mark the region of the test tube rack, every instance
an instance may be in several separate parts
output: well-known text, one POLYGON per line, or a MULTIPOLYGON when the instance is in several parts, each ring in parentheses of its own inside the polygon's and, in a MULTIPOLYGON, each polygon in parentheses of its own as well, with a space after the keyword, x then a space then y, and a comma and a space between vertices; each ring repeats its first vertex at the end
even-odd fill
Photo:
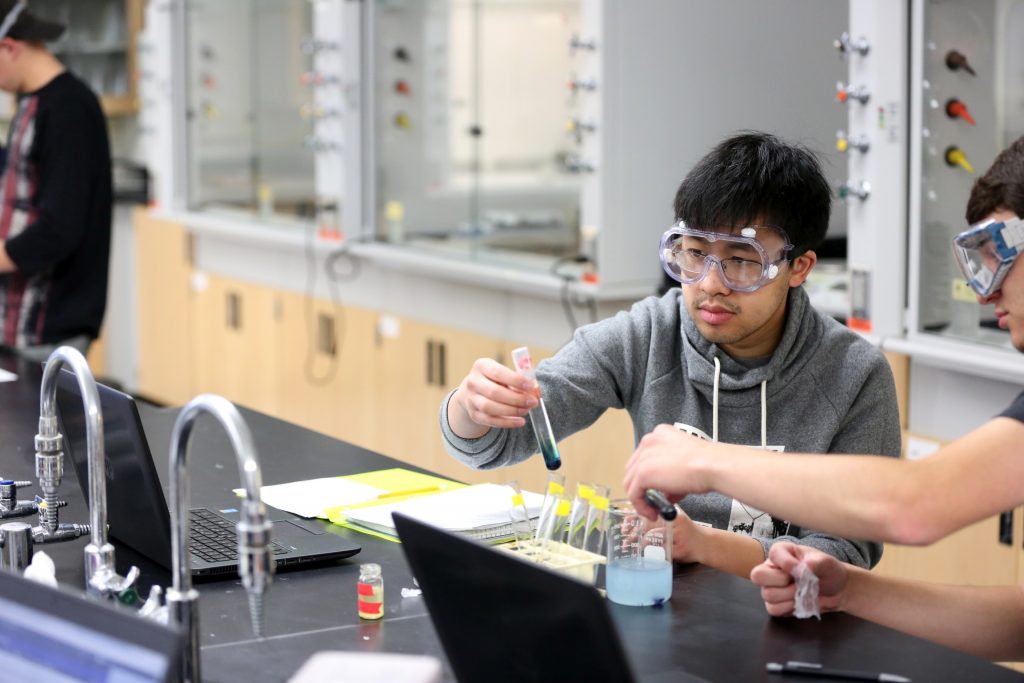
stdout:
POLYGON ((602 555, 573 547, 561 542, 550 541, 540 543, 530 540, 496 546, 501 550, 511 553, 525 560, 540 564, 550 569, 567 575, 590 584, 594 585, 597 565, 606 564, 606 558, 602 555))

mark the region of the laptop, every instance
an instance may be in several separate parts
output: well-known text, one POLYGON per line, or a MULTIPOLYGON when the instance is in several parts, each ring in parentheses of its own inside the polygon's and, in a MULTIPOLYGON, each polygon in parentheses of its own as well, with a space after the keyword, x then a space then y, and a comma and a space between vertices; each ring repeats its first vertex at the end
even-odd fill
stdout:
MULTIPOLYGON (((107 511, 110 536, 166 568, 171 569, 170 513, 134 398, 129 395, 97 383, 103 419, 107 474, 107 511)), ((313 523, 295 515, 268 508, 268 515, 273 522, 272 547, 277 567, 351 557, 362 549, 359 545, 324 530, 319 522, 313 523)), ((232 576, 237 574, 237 535, 235 524, 239 516, 238 509, 193 508, 191 513, 190 563, 192 575, 197 577, 232 576)), ((57 380, 57 411, 65 438, 64 449, 72 461, 85 497, 89 501, 86 423, 80 391, 75 376, 63 368, 57 380)))
POLYGON ((176 679, 178 657, 185 637, 175 629, 140 617, 132 612, 69 592, 43 585, 6 571, 0 571, 0 669, 3 681, 52 681, 92 683, 96 681, 120 681, 136 683, 167 683, 176 679))
POLYGON ((618 633, 612 621, 604 598, 590 585, 474 541, 395 512, 393 517, 405 555, 421 589, 431 618, 456 679, 462 683, 516 683, 562 681, 635 681, 618 633))

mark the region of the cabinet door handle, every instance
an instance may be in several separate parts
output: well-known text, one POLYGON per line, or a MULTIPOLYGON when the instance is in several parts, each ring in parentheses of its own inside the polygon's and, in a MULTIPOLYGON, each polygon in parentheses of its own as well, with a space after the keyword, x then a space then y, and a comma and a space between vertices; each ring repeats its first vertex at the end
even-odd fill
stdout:
POLYGON ((447 387, 446 376, 446 344, 443 342, 438 342, 438 386, 442 388, 447 387))
POLYGON ((334 357, 337 352, 337 342, 335 320, 332 316, 319 313, 317 319, 317 350, 322 354, 334 357))
POLYGON ((433 384, 434 379, 434 341, 428 338, 426 346, 426 382, 428 386, 433 384))
POLYGON ((1012 546, 1013 528, 1013 510, 1000 513, 999 520, 999 530, 998 539, 999 543, 1008 546, 1012 546))
POLYGON ((242 327, 241 312, 242 305, 241 302, 241 297, 238 293, 232 292, 228 292, 226 296, 226 324, 229 329, 238 330, 242 327))

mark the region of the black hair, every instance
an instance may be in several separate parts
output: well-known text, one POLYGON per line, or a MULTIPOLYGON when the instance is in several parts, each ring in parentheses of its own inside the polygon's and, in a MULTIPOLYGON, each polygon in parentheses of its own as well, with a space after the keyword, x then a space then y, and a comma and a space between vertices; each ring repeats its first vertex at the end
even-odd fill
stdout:
POLYGON ((676 220, 683 220, 688 227, 699 229, 748 225, 755 221, 783 229, 794 246, 788 258, 792 259, 819 246, 825 237, 830 217, 832 192, 814 153, 802 146, 784 141, 773 135, 756 131, 743 131, 722 141, 694 166, 678 188, 674 203, 676 220))
POLYGON ((966 219, 969 224, 977 223, 996 210, 1003 209, 1012 211, 1019 217, 1024 217, 1024 137, 1021 137, 1000 153, 986 173, 975 182, 971 191, 966 210, 966 219))

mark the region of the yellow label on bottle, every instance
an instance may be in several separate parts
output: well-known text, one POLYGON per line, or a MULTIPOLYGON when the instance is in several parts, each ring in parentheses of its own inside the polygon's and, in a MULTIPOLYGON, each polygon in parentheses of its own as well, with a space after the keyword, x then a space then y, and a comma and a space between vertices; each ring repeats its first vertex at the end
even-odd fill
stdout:
POLYGON ((591 502, 592 506, 600 510, 608 510, 609 501, 607 497, 599 496, 595 496, 591 502))

